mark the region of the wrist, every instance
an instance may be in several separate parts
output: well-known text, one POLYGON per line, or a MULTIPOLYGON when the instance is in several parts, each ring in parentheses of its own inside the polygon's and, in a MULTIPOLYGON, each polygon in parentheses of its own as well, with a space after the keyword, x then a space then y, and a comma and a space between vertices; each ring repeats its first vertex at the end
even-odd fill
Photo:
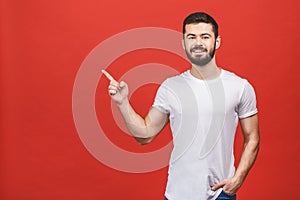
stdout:
POLYGON ((116 102, 116 105, 120 108, 121 108, 129 104, 129 101, 127 97, 125 98, 121 101, 120 102, 116 102))
POLYGON ((243 176, 241 175, 235 174, 233 178, 232 178, 235 184, 239 187, 241 186, 244 180, 243 176))

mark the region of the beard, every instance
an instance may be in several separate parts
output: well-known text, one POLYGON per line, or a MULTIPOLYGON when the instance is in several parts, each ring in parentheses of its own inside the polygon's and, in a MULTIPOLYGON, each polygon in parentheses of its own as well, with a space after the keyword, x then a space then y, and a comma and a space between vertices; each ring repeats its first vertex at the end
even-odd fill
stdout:
POLYGON ((207 52, 209 51, 205 48, 199 45, 196 45, 188 51, 187 49, 185 50, 188 58, 191 62, 193 64, 197 66, 203 66, 207 64, 211 61, 215 54, 216 44, 215 42, 214 46, 209 53, 204 56, 199 56, 193 57, 192 55, 193 51, 197 50, 198 51, 207 52))

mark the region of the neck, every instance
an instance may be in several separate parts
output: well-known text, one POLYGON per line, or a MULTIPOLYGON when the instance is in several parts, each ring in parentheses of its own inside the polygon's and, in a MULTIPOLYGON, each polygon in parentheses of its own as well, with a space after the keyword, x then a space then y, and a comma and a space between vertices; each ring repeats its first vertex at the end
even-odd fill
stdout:
POLYGON ((213 58, 210 62, 203 66, 199 66, 192 64, 192 69, 191 67, 190 73, 195 77, 201 80, 209 80, 217 78, 220 74, 221 73, 221 69, 217 66, 214 59, 213 58))

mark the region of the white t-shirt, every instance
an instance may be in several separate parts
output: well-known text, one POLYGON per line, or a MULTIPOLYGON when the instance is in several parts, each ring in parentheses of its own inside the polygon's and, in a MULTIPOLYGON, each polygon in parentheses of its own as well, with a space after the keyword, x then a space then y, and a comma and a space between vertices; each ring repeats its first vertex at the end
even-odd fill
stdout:
POLYGON ((158 90, 153 106, 162 112, 169 114, 170 124, 172 132, 174 148, 171 155, 168 174, 168 180, 165 195, 169 200, 206 200, 216 199, 222 190, 212 191, 211 187, 224 179, 232 177, 235 173, 233 149, 234 138, 238 122, 238 118, 243 118, 248 117, 257 113, 255 92, 247 80, 243 79, 228 71, 222 70, 220 76, 215 79, 206 81, 198 79, 191 75, 189 70, 179 75, 169 78, 162 83, 158 90))

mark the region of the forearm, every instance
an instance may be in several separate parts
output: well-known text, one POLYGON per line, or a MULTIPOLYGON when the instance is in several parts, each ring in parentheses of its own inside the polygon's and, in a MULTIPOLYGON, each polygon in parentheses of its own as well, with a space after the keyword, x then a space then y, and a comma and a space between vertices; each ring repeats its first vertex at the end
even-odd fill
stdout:
POLYGON ((117 104, 118 107, 121 113, 127 127, 127 128, 131 134, 135 137, 140 138, 147 138, 151 137, 149 130, 149 126, 148 128, 147 125, 146 120, 136 113, 132 106, 130 104, 129 100, 127 99, 126 98, 122 104, 117 104))
POLYGON ((229 194, 235 194, 241 186, 243 183, 247 175, 254 163, 256 159, 258 153, 259 147, 259 136, 258 132, 254 132, 254 133, 250 140, 248 136, 244 142, 244 146, 240 161, 235 174, 232 178, 228 179, 225 179, 219 183, 215 184, 212 188, 212 190, 216 190, 222 187, 224 191, 228 193, 229 194))
POLYGON ((160 131, 167 123, 168 119, 168 115, 159 111, 159 110, 152 108, 149 112, 145 118, 141 117, 140 115, 136 113, 130 104, 128 98, 128 87, 126 83, 122 81, 120 83, 115 80, 109 73, 102 69, 102 73, 110 80, 110 84, 108 87, 108 92, 111 97, 111 99, 115 102, 119 109, 122 115, 126 125, 129 131, 135 138, 140 144, 145 144, 150 142, 160 131))
MULTIPOLYGON (((237 179, 240 184, 241 185, 244 181, 246 177, 254 163, 256 159, 259 149, 259 138, 254 138, 252 139, 244 142, 243 152, 242 153, 239 164, 235 173, 234 178, 237 179)), ((259 135, 257 134, 252 134, 255 135, 259 135)))

